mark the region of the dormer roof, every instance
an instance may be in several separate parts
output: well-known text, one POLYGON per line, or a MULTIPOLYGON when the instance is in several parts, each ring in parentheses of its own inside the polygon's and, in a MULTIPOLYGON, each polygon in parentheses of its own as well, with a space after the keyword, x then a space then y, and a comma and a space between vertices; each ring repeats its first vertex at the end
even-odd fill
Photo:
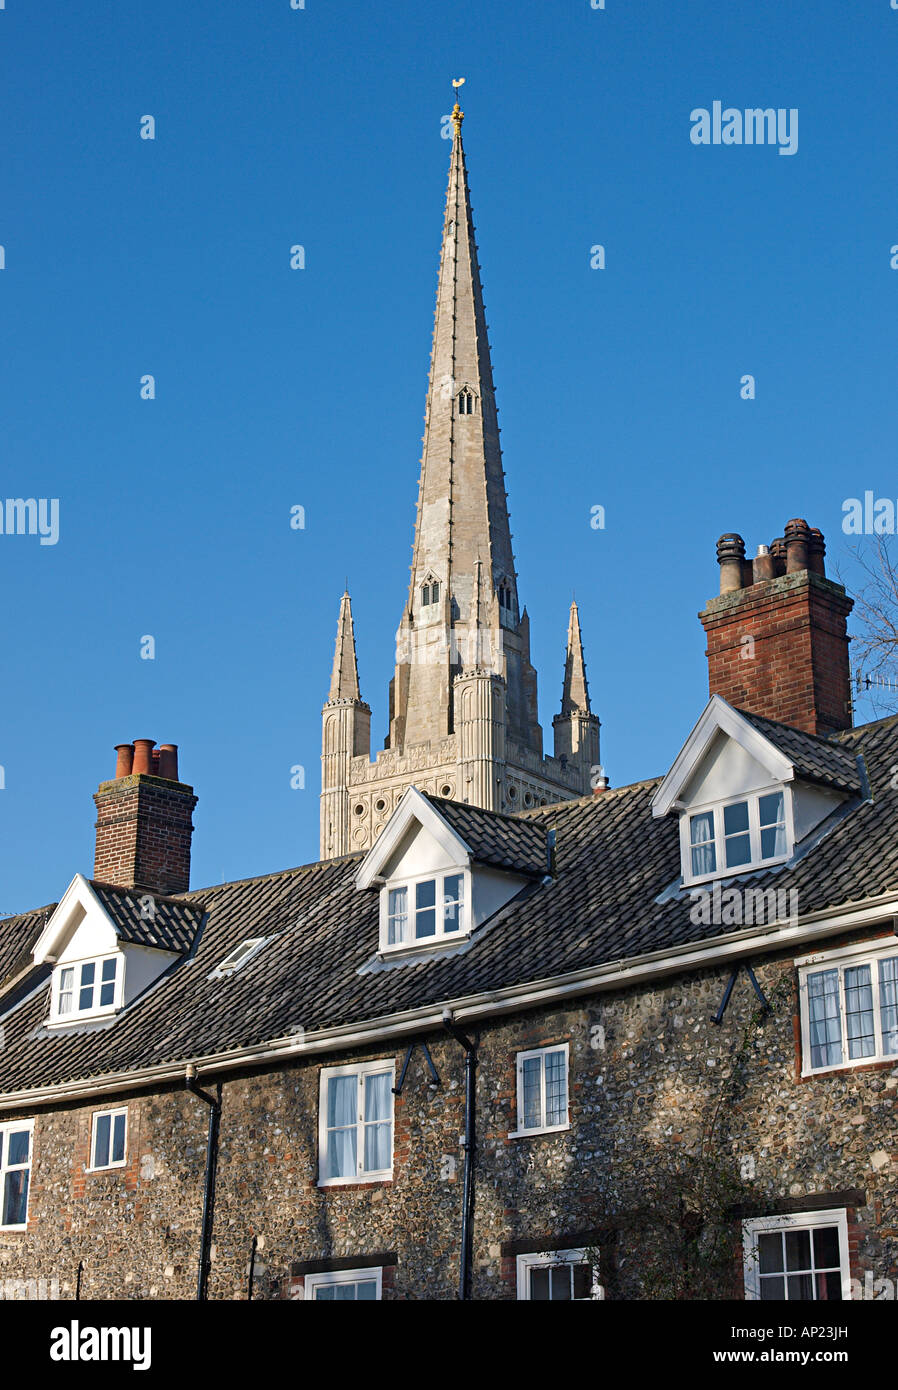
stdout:
POLYGON ((772 781, 790 782, 797 778, 825 785, 848 795, 856 795, 862 790, 863 780, 856 756, 844 746, 827 738, 803 732, 763 717, 737 710, 716 693, 711 698, 668 773, 661 782, 652 800, 652 814, 661 818, 677 807, 678 801, 720 735, 732 740, 769 772, 772 781))

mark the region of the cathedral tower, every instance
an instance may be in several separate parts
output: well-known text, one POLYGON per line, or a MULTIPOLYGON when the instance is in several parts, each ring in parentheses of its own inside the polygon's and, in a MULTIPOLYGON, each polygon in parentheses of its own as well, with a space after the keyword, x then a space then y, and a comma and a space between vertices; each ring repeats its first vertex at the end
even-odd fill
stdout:
POLYGON ((555 719, 555 757, 545 757, 537 707, 537 676, 530 660, 529 619, 519 603, 491 364, 462 137, 463 114, 457 103, 452 113, 453 138, 442 241, 410 583, 397 632, 395 673, 390 685, 389 731, 383 748, 371 762, 369 742, 370 709, 360 698, 349 596, 342 596, 331 693, 323 709, 321 855, 325 858, 370 847, 407 786, 508 813, 590 792, 590 768, 598 763, 598 720, 590 711, 576 606, 572 607, 561 715, 555 719))

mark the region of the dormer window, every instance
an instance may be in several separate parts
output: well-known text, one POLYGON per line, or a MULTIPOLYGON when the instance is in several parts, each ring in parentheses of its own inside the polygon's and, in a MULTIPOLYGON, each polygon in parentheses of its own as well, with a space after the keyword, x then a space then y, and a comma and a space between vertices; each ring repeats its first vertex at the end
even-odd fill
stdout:
POLYGON ((430 942, 457 935, 467 930, 465 908, 465 872, 453 872, 418 879, 403 884, 387 886, 383 891, 382 915, 385 919, 381 936, 382 949, 392 949, 430 942))
POLYGON ((475 397, 473 392, 466 388, 458 394, 458 411, 459 415, 473 415, 475 412, 475 397))
POLYGON ((787 817, 787 795, 785 789, 773 789, 716 805, 690 811, 681 818, 685 879, 689 882, 784 861, 788 856, 790 838, 787 817))
POLYGON ((62 1022, 114 1012, 121 992, 122 974, 119 955, 56 966, 53 978, 53 1004, 50 1021, 62 1022))

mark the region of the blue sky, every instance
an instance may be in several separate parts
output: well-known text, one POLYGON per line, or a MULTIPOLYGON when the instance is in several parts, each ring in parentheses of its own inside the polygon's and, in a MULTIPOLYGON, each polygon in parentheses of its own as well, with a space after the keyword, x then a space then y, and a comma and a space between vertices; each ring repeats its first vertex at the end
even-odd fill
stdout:
POLYGON ((464 75, 465 136, 498 394, 521 596, 530 611, 544 730, 558 706, 568 601, 579 599, 593 700, 602 720, 603 761, 615 786, 666 770, 708 695, 703 633, 695 615, 717 588, 716 537, 738 529, 752 551, 798 514, 825 531, 832 565, 851 571, 840 521, 846 496, 897 496, 895 363, 898 134, 894 109, 898 16, 887 1, 609 0, 597 11, 587 1, 397 0, 388 5, 278 0, 46 5, 8 0, 0 15, 3 92, 0 186, 1 495, 60 498, 60 542, 0 536, 3 660, 0 694, 0 913, 56 900, 75 871, 92 871, 95 786, 114 772, 113 744, 142 736, 180 744, 182 777, 195 786, 194 886, 278 869, 317 858, 320 721, 344 576, 353 594, 363 695, 373 705, 373 747, 383 742, 394 636, 406 590, 449 143, 439 135, 455 75, 464 75), (693 146, 689 112, 713 104, 799 108, 799 149, 693 146), (607 269, 590 270, 590 246, 606 246, 607 269), (743 373, 757 377, 756 400, 739 398, 743 373), (156 140, 138 138, 142 115, 155 116, 156 140), (290 270, 291 245, 305 246, 306 269, 290 270), (140 400, 140 378, 155 376, 156 400, 140 400), (139 659, 143 635, 156 637, 155 660, 139 659), (293 505, 306 508, 306 530, 290 530, 293 505), (307 768, 305 791, 290 788, 295 763, 307 768), (592 506, 605 507, 605 530, 589 527, 592 506))

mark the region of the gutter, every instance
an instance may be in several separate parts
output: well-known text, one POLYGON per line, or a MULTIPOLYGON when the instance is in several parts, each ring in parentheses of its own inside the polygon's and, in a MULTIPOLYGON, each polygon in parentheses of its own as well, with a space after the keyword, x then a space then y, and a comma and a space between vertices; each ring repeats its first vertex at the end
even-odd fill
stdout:
MULTIPOLYGON (((483 992, 353 1024, 310 1031, 299 1029, 261 1046, 253 1045, 198 1057, 194 1065, 209 1074, 363 1046, 416 1033, 442 1030, 444 1009, 450 1008, 457 1023, 498 1016, 545 1003, 557 1003, 573 996, 608 991, 691 969, 708 967, 744 956, 802 945, 829 935, 890 923, 898 914, 898 901, 893 892, 856 906, 849 904, 834 916, 831 909, 812 914, 797 922, 754 926, 695 943, 689 943, 496 990, 483 992)), ((79 1099, 184 1080, 183 1060, 20 1091, 0 1093, 0 1112, 21 1110, 38 1104, 79 1099)))

